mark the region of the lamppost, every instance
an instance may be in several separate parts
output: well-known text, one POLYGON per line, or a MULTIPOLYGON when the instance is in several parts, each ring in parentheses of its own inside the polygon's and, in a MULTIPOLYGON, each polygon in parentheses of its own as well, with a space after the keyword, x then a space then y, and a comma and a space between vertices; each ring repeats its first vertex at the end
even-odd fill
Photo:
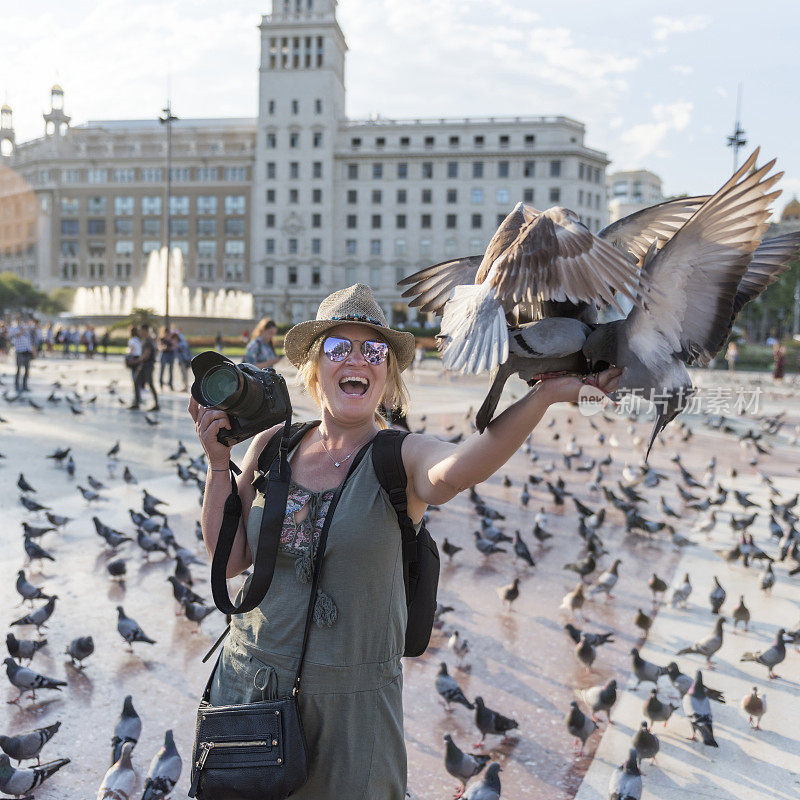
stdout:
POLYGON ((740 120, 741 102, 742 86, 740 82, 738 89, 737 98, 737 108, 735 126, 733 134, 727 137, 727 145, 733 149, 733 171, 736 172, 738 165, 738 151, 740 147, 744 147, 748 142, 744 137, 745 132, 741 127, 740 120))
POLYGON ((171 235, 170 224, 171 178, 171 124, 179 118, 172 114, 170 101, 168 100, 166 108, 162 109, 163 115, 158 118, 160 123, 166 125, 167 135, 166 180, 164 222, 166 230, 166 271, 165 294, 165 307, 164 324, 168 331, 170 327, 169 303, 171 235))

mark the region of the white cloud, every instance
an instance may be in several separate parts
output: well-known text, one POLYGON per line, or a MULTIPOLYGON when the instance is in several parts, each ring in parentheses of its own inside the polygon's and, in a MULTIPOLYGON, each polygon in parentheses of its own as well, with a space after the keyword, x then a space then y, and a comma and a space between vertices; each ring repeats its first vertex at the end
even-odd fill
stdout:
POLYGON ((663 16, 658 16, 653 19, 654 28, 653 33, 653 38, 657 41, 663 41, 673 34, 689 33, 698 31, 707 27, 711 23, 711 18, 706 15, 692 15, 681 18, 671 18, 663 16))
POLYGON ((670 70, 681 76, 686 77, 694 73, 694 67, 687 65, 676 65, 671 66, 670 70))
POLYGON ((682 100, 669 104, 656 104, 651 109, 651 121, 638 124, 623 132, 620 137, 621 144, 617 157, 623 168, 639 168, 648 157, 654 156, 662 158, 670 154, 663 146, 669 134, 683 131, 690 125, 693 103, 682 100))

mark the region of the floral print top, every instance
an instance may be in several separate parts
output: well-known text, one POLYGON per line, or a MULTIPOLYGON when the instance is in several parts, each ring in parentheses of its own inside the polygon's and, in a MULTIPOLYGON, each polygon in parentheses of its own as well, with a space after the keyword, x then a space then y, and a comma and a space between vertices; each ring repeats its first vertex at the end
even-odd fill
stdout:
POLYGON ((293 555, 302 555, 308 553, 313 534, 314 549, 316 549, 327 511, 335 492, 333 489, 315 492, 291 480, 285 516, 282 529, 280 548, 282 552, 293 555), (295 513, 308 505, 308 512, 299 524, 295 519, 295 513))

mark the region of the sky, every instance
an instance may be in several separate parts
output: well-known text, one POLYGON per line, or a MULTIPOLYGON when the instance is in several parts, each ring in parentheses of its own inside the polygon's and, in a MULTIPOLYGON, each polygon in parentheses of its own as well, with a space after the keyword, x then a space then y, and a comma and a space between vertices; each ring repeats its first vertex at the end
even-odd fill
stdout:
MULTIPOLYGON (((662 176, 665 194, 713 192, 732 173, 732 153, 725 143, 734 126, 738 83, 743 87, 741 119, 748 143, 739 160, 760 144, 763 161, 775 157, 785 174, 777 210, 800 191, 800 3, 795 0, 703 0, 573 0, 567 3, 532 0, 339 0, 338 17, 349 48, 346 64, 347 115, 363 119, 374 113, 390 118, 566 115, 586 123, 586 145, 607 152, 614 169, 647 168, 662 176)), ((235 0, 38 0, 30 8, 14 0, 0 0, 3 40, 0 50, 0 100, 12 105, 18 142, 42 135, 51 84, 58 82, 65 90, 65 108, 76 124, 93 119, 156 117, 163 106, 169 84, 174 113, 182 117, 256 116, 260 15, 270 11, 269 1, 235 0)))

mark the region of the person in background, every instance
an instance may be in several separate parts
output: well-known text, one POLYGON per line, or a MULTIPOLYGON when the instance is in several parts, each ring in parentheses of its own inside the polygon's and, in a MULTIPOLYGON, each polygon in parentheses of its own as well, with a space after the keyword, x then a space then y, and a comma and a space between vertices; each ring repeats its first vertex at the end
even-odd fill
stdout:
POLYGON ((79 358, 79 348, 81 336, 77 325, 72 332, 70 337, 71 341, 73 356, 75 358, 79 358))
POLYGON ((70 357, 70 348, 72 340, 70 327, 66 327, 62 330, 62 334, 63 355, 66 359, 70 357))
POLYGON ((728 363, 728 368, 730 372, 735 372, 735 368, 738 355, 738 346, 735 341, 731 341, 726 351, 725 358, 728 363))
POLYGON ((141 389, 146 386, 152 392, 153 404, 147 411, 160 411, 157 394, 153 380, 154 367, 155 363, 157 346, 154 338, 151 333, 149 325, 145 323, 140 326, 141 349, 141 355, 137 364, 134 384, 135 396, 133 408, 138 408, 141 402, 141 389))
POLYGON ((215 339, 215 348, 217 352, 222 353, 223 351, 223 338, 221 332, 217 332, 215 339))
POLYGON ((160 362, 159 387, 163 392, 165 382, 164 380, 165 372, 169 373, 167 383, 170 390, 173 390, 173 379, 175 355, 175 344, 172 336, 172 332, 163 326, 160 333, 158 345, 160 353, 160 362))
POLYGON ((182 390, 185 393, 188 389, 188 371, 192 357, 191 350, 183 334, 178 329, 173 329, 172 334, 175 345, 175 354, 183 383, 182 390))
POLYGON ((133 410, 138 409, 140 404, 139 397, 139 392, 137 389, 137 372, 142 354, 142 346, 139 329, 136 325, 130 327, 130 337, 127 344, 127 348, 125 358, 125 365, 130 368, 134 391, 134 399, 129 409, 133 410))
POLYGON ((773 372, 773 379, 775 383, 781 383, 785 373, 786 347, 776 341, 773 347, 773 361, 774 365, 773 372))
POLYGON ((277 325, 273 320, 265 317, 258 322, 253 331, 251 340, 246 347, 243 362, 251 364, 261 369, 274 366, 280 359, 274 351, 273 338, 277 331, 277 325))
POLYGON ((107 359, 108 352, 108 348, 110 341, 110 332, 108 327, 103 334, 100 340, 100 344, 102 351, 103 359, 107 359))
POLYGON ((19 316, 9 331, 11 343, 15 350, 16 358, 15 391, 20 392, 28 392, 28 382, 30 363, 35 356, 35 346, 33 325, 32 321, 25 321, 19 316))
POLYGON ((55 332, 54 323, 49 323, 45 336, 46 349, 48 353, 52 352, 55 342, 55 332))
POLYGON ((3 321, 0 325, 0 354, 4 357, 8 354, 10 346, 9 334, 7 325, 3 321))
POLYGON ((777 330, 773 328, 770 332, 770 334, 766 340, 766 346, 775 348, 773 347, 780 342, 777 337, 777 330))

